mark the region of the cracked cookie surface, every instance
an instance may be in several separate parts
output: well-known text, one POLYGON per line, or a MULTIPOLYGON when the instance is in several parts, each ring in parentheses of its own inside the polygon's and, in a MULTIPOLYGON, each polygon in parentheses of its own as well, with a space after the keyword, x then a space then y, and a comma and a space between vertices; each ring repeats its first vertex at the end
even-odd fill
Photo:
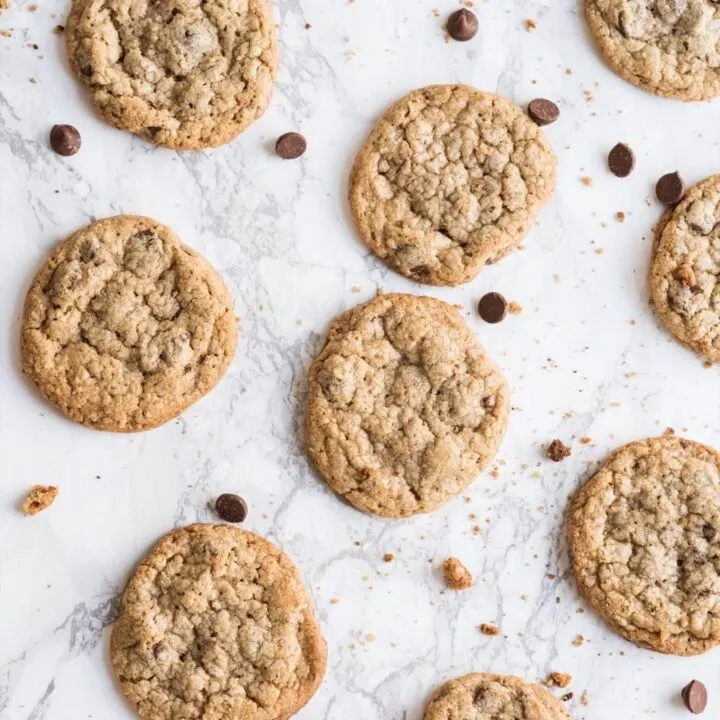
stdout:
POLYGON ((672 334, 708 362, 713 363, 720 361, 720 175, 715 175, 691 188, 680 203, 665 215, 656 229, 655 244, 651 266, 650 283, 652 304, 672 334))
POLYGON ((437 85, 415 90, 391 107, 376 125, 356 160, 351 174, 349 197, 355 223, 364 242, 393 269, 416 281, 438 285, 456 285, 471 280, 485 266, 513 251, 527 234, 539 209, 545 204, 554 190, 556 157, 535 123, 510 100, 463 85, 437 85))
POLYGON ((195 525, 174 530, 162 539, 136 569, 123 594, 121 614, 111 633, 111 664, 123 692, 140 716, 149 720, 173 720, 180 718, 211 720, 286 720, 309 701, 322 681, 326 665, 326 647, 298 572, 291 560, 277 546, 250 532, 225 525, 195 525))
POLYGON ((54 405, 74 421, 97 429, 122 432, 146 430, 170 420, 211 390, 221 378, 234 355, 237 333, 230 295, 221 279, 200 255, 181 243, 170 229, 149 218, 117 215, 81 229, 57 247, 35 277, 26 297, 22 329, 22 370, 54 405))
POLYGON ((686 100, 701 100, 720 96, 720 5, 713 0, 585 0, 585 10, 589 25, 601 51, 610 66, 620 75, 631 82, 657 95, 686 100))
POLYGON ((135 133, 154 143, 177 149, 199 149, 218 146, 228 142, 264 113, 269 103, 277 68, 276 34, 269 0, 74 0, 67 24, 66 34, 70 65, 78 79, 88 88, 91 100, 105 120, 117 128, 135 133))
POLYGON ((310 367, 305 441, 314 464, 331 488, 360 510, 388 517, 403 517, 435 509, 466 488, 494 457, 506 429, 509 409, 509 388, 500 370, 484 351, 456 309, 434 298, 398 294, 382 295, 341 315, 331 326, 325 346, 310 367))
POLYGON ((544 688, 517 677, 475 673, 451 680, 447 682, 437 690, 426 709, 423 720, 513 720, 569 720, 569 715, 559 701, 544 688))
POLYGON ((720 642, 720 455, 715 450, 685 439, 665 436, 631 443, 616 451, 602 468, 578 493, 571 504, 568 526, 573 571, 580 591, 594 608, 622 635, 635 644, 668 654, 693 655, 707 651, 720 642))

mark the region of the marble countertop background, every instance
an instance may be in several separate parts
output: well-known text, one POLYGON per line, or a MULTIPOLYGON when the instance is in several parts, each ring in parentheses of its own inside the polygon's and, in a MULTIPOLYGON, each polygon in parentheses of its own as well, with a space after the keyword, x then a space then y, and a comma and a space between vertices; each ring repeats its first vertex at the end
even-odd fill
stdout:
POLYGON ((720 712, 718 654, 685 660, 636 649, 609 631, 579 599, 570 579, 562 523, 567 499, 609 450, 626 441, 663 432, 665 427, 720 447, 719 375, 671 340, 648 308, 646 279, 652 226, 662 212, 652 194, 657 176, 678 169, 690 184, 720 169, 718 104, 687 104, 654 98, 615 77, 602 63, 586 33, 576 0, 487 0, 476 5, 481 31, 469 44, 445 42, 442 20, 459 5, 453 0, 275 0, 281 31, 282 67, 268 114, 232 143, 213 152, 181 153, 160 149, 104 125, 93 113, 67 68, 62 38, 51 32, 66 14, 66 2, 15 0, 0 23, 0 73, 0 716, 5 720, 128 720, 133 716, 112 686, 107 659, 108 631, 120 592, 131 569, 154 541, 175 525, 214 520, 207 504, 222 491, 239 492, 251 506, 245 526, 275 541, 295 559, 314 598, 329 647, 327 680, 299 719, 418 720, 431 689, 448 677, 472 671, 512 672, 539 681, 552 670, 572 673, 570 709, 576 718, 685 718, 678 691, 694 676, 710 687, 709 717, 720 712), (223 273, 243 324, 236 360, 219 388, 176 420, 153 432, 126 436, 97 433, 67 421, 45 404, 20 376, 17 334, 23 297, 34 272, 55 243, 92 219, 123 212, 147 214, 171 226, 223 273), (486 348, 504 368, 514 393, 510 427, 492 474, 481 475, 465 495, 433 514, 392 522, 365 516, 340 502, 309 469, 300 440, 307 367, 333 316, 380 290, 431 294, 459 305, 486 348), (349 165, 372 124, 386 106, 412 88, 441 82, 467 82, 523 103, 537 96, 553 98, 561 108, 560 121, 545 130, 559 157, 558 191, 527 240, 525 247, 459 289, 424 288, 394 274, 368 254, 353 231, 345 198, 349 165), (473 310, 479 297, 492 288, 522 305, 522 312, 495 326, 484 325, 473 310), (47 512, 26 519, 17 506, 34 483, 59 484, 60 497, 47 512), (66 160, 46 147, 54 123, 73 123, 84 136, 81 153, 66 160), (477 578, 465 594, 446 591, 437 569, 448 554, 459 557, 477 578), (636 171, 624 181, 605 169, 605 153, 620 140, 637 151, 636 171), (276 136, 291 129, 307 135, 308 151, 299 161, 281 161, 271 152, 276 136), (544 459, 542 447, 555 436, 573 445, 573 456, 557 466, 544 459), (485 622, 500 625, 503 636, 488 639, 476 627, 485 622))

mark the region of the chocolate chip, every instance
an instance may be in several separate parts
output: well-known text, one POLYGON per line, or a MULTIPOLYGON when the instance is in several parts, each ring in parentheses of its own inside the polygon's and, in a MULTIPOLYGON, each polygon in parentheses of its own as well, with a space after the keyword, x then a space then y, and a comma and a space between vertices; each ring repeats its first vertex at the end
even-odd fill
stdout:
POLYGON ((476 15, 468 9, 462 8, 452 13, 448 18, 446 25, 447 31, 452 39, 463 42, 468 41, 474 37, 478 31, 478 21, 476 15))
POLYGON ((529 116, 537 125, 542 126, 554 123, 559 118, 559 109, 556 104, 549 100, 542 98, 538 98, 531 101, 528 105, 527 111, 529 116))
POLYGON ((702 532, 703 536, 707 542, 712 542, 715 538, 717 533, 715 529, 712 525, 708 523, 703 526, 702 532))
POLYGON ((700 714, 706 709, 708 698, 707 690, 703 683, 693 679, 682 691, 682 698, 685 705, 690 712, 694 714, 700 714))
POLYGON ((547 457, 554 462, 560 462, 571 455, 571 448, 558 439, 554 439, 548 446, 546 450, 547 457))
POLYGON ((426 282, 430 276, 430 268, 426 265, 423 264, 412 268, 409 271, 412 276, 416 278, 422 282, 426 282))
POLYGON ((662 176, 658 181, 656 185, 656 195, 658 200, 664 204, 669 205, 675 205, 681 200, 684 193, 684 184, 678 172, 673 172, 662 176))
POLYGON ((487 322, 492 324, 500 322, 506 317, 508 309, 507 300, 499 293, 495 292, 491 292, 484 295, 480 300, 478 304, 478 311, 482 319, 487 322))
POLYGON ((220 518, 228 522, 237 523, 244 521, 248 512, 247 504, 244 499, 237 495, 230 493, 224 493, 217 498, 215 506, 217 512, 220 518))
POLYGON ((277 139, 275 147, 276 154, 283 159, 295 159, 301 156, 305 152, 307 145, 306 139, 297 132, 289 132, 282 135, 277 139))
POLYGON ((633 151, 627 144, 621 143, 617 143, 611 150, 608 156, 608 166, 611 172, 616 176, 622 178, 629 176, 635 165, 635 156, 633 151))
POLYGON ((76 128, 70 125, 56 125, 51 129, 50 138, 50 142, 51 146, 55 152, 63 156, 71 156, 75 154, 80 150, 81 144, 81 138, 80 134, 76 128))

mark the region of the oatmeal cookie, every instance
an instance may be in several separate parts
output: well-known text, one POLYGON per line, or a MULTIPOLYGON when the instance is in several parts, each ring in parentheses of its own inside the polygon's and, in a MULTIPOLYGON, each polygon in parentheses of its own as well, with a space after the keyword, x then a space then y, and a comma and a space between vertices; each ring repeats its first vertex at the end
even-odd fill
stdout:
POLYGON ((210 391, 222 377, 234 355, 237 333, 231 298, 222 280, 200 255, 181 243, 170 229, 147 217, 117 216, 86 226, 58 246, 37 274, 26 297, 22 329, 22 369, 45 396, 71 419, 95 429, 122 432, 147 430, 170 420, 210 391))
POLYGON ((720 361, 720 231, 720 175, 714 175, 689 190, 682 201, 673 209, 667 212, 656 228, 654 251, 651 266, 650 286, 652 302, 659 315, 672 334, 708 362, 713 363, 720 361))
POLYGON ((203 0, 154 0, 74 0, 65 32, 71 69, 88 90, 93 103, 104 119, 117 128, 135 133, 156 144, 172 148, 196 150, 226 144, 264 113, 270 101, 277 67, 276 31, 273 23, 270 0, 203 0))
POLYGON ((415 90, 391 107, 377 124, 355 162, 351 177, 349 196, 354 219, 364 242, 393 269, 419 282, 437 285, 458 285, 474 278, 484 265, 494 262, 517 247, 530 229, 537 211, 544 205, 554 190, 556 158, 537 125, 510 100, 463 85, 441 85, 415 90))
POLYGON ((585 0, 585 10, 590 28, 604 57, 613 70, 629 81, 657 95, 686 100, 702 100, 720 96, 720 5, 713 0, 585 0))
POLYGON ((593 607, 624 637, 639 646, 674 655, 694 655, 707 651, 720 642, 720 454, 712 449, 686 439, 664 436, 631 443, 617 450, 600 470, 576 495, 569 510, 568 530, 574 575, 579 589, 593 607))
POLYGON ((509 388, 497 365, 487 356, 457 310, 438 299, 398 294, 382 295, 341 315, 332 326, 325 346, 310 368, 306 437, 309 454, 331 488, 361 510, 388 517, 402 517, 433 510, 463 490, 494 457, 506 429, 509 409, 509 388))

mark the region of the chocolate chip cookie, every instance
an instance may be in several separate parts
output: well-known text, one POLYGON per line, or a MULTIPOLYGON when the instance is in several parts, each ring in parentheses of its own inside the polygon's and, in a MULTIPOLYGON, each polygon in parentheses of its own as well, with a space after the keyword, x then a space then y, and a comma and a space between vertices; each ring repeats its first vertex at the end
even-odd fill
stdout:
POLYGON ((496 261, 517 247, 530 229, 537 211, 547 202, 555 186, 556 157, 536 124, 512 101, 463 85, 441 85, 415 90, 391 107, 377 124, 355 162, 351 177, 349 196, 355 222, 364 242, 393 269, 416 281, 437 285, 458 285, 474 278, 483 266, 496 261))
POLYGON ((71 69, 88 90, 91 100, 104 119, 117 128, 135 133, 156 144, 172 148, 196 150, 226 144, 264 113, 269 103, 277 68, 277 45, 270 0, 242 0, 232 3, 209 0, 198 2, 194 0, 74 0, 65 31, 71 69))
POLYGON ((509 388, 497 365, 488 357, 458 312, 446 303, 429 297, 391 294, 380 296, 341 315, 331 326, 327 342, 310 369, 306 423, 306 443, 312 460, 331 488, 360 510, 388 517, 403 517, 435 509, 466 488, 494 457, 506 429, 509 409, 509 388))
POLYGON ((720 5, 714 0, 585 0, 585 10, 590 28, 604 57, 613 70, 629 81, 657 95, 687 100, 709 99, 720 95, 720 5))
POLYGON ((640 646, 673 655, 694 655, 702 653, 720 643, 720 454, 712 449, 686 439, 665 436, 631 443, 616 451, 597 474, 578 492, 570 507, 568 528, 573 570, 580 591, 588 601, 622 636, 640 646))
POLYGON ((174 530, 162 539, 136 569, 124 592, 120 617, 112 630, 111 665, 125 696, 140 716, 149 720, 174 720, 181 718, 264 720, 287 720, 309 701, 322 681, 326 666, 326 646, 296 567, 280 549, 255 534, 225 525, 194 525, 174 530))
POLYGON ((492 719, 513 720, 569 720, 570 716, 558 700, 546 689, 542 686, 531 684, 521 678, 478 673, 468 675, 448 681, 437 690, 426 709, 423 720, 488 720, 492 719))
POLYGON ((708 362, 713 363, 720 361, 720 225, 720 175, 715 175, 691 188, 675 208, 668 211, 657 227, 650 277, 651 296, 653 305, 667 327, 674 336, 708 362))
POLYGON ((27 295, 22 326, 22 361, 24 373, 35 383, 43 395, 71 419, 95 429, 122 432, 146 430, 170 420, 210 391, 222 377, 234 354, 237 333, 231 298, 222 280, 200 255, 181 243, 170 229, 145 217, 116 216, 85 227, 60 244, 38 272, 27 295))

